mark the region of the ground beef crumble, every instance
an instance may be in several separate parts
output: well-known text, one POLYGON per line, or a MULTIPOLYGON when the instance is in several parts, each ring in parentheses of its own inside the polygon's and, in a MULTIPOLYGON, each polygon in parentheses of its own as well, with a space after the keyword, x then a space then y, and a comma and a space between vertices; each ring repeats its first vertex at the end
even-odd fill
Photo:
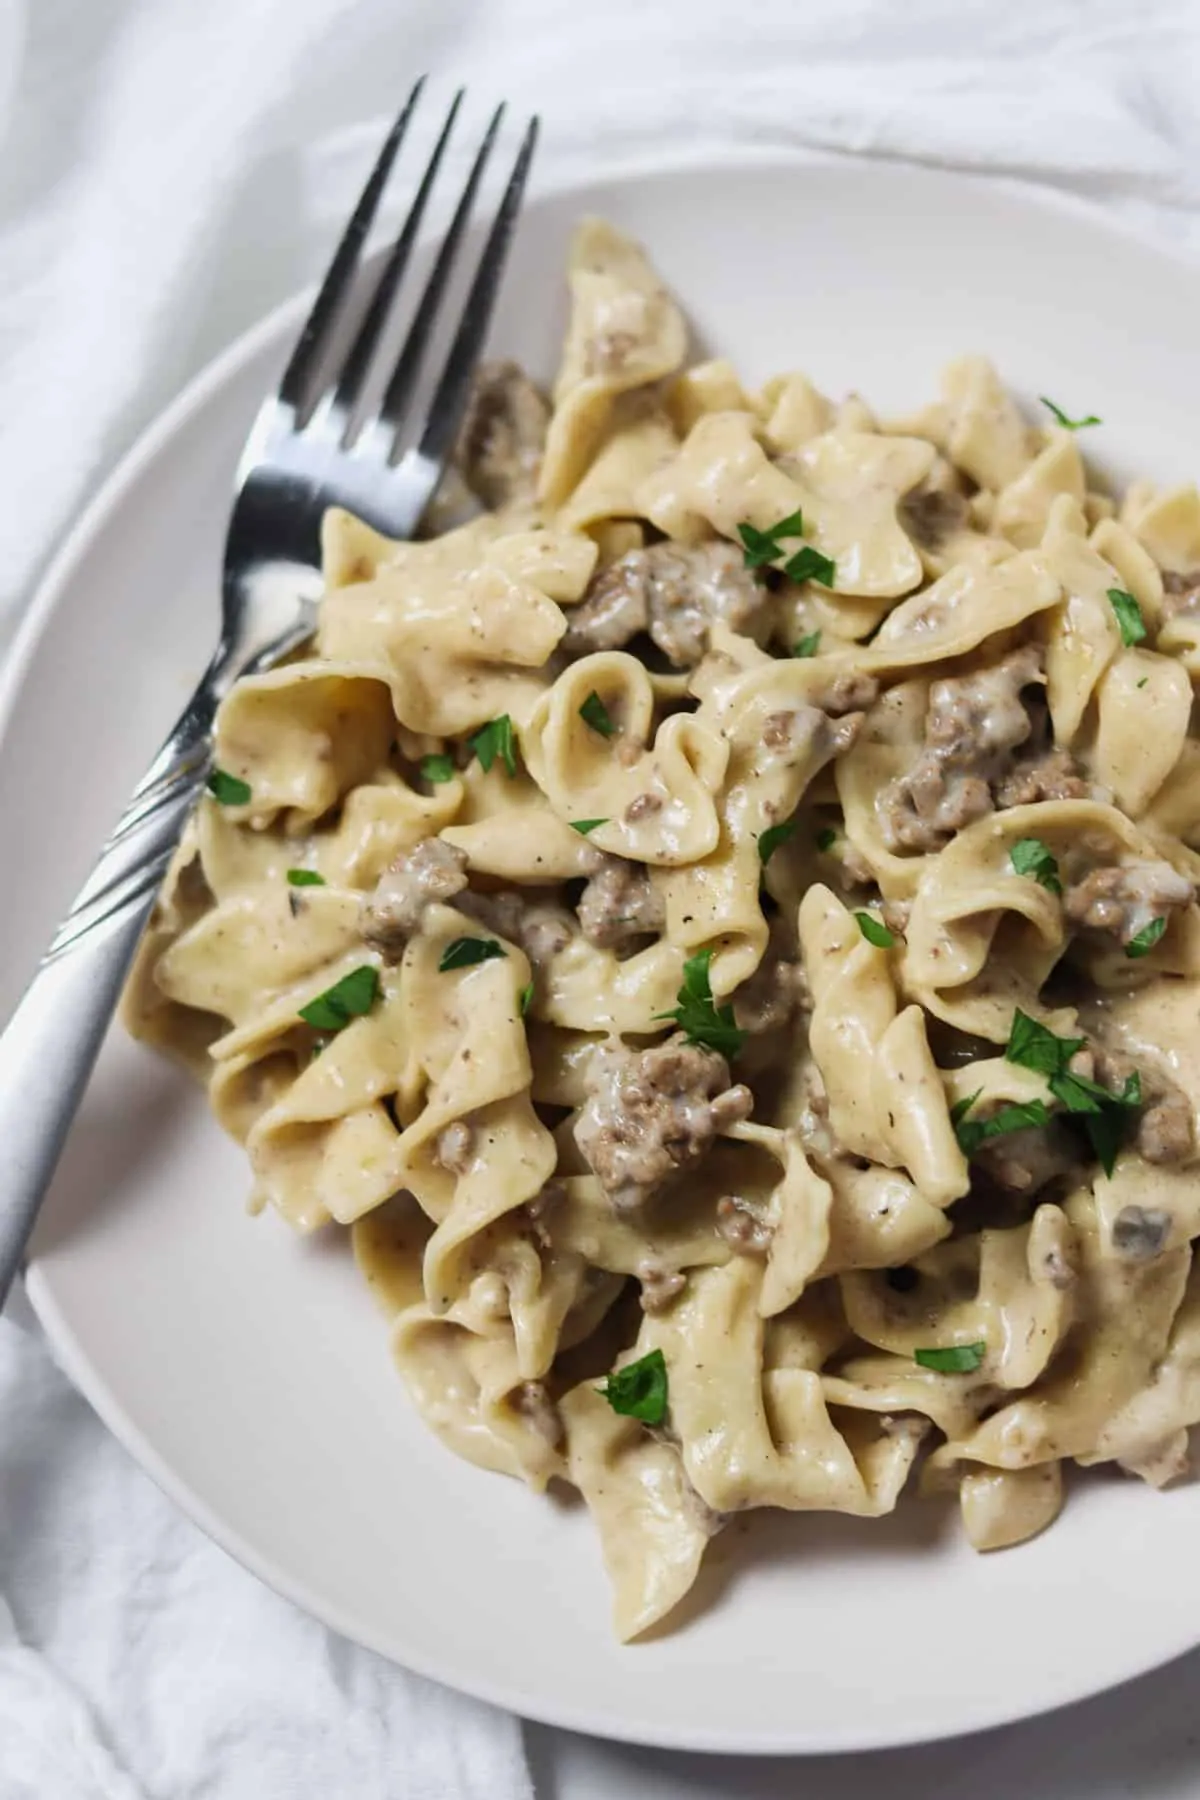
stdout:
POLYGON ((1168 920, 1174 912, 1190 905, 1195 895, 1192 883, 1168 863, 1159 859, 1134 859, 1127 862, 1094 868, 1067 887, 1063 900, 1066 917, 1078 926, 1114 937, 1125 946, 1158 919, 1168 920))
POLYGON ((994 809, 991 785, 1011 773, 1014 749, 1028 741, 1034 726, 1021 692, 1042 680, 1041 653, 1035 646, 1024 646, 991 668, 934 682, 930 690, 923 747, 912 770, 890 782, 877 799, 877 810, 883 835, 890 849, 926 852, 940 850, 955 833, 994 809))
POLYGON ((469 488, 486 507, 494 510, 534 494, 550 416, 549 403, 514 361, 484 362, 475 376, 453 458, 469 488))
POLYGON ((433 903, 450 901, 463 891, 467 883, 465 852, 434 837, 422 839, 412 850, 396 858, 380 878, 375 889, 362 908, 360 924, 363 939, 391 959, 399 958, 408 940, 420 929, 425 910, 433 903))
POLYGON ((723 540, 690 547, 665 542, 629 552, 594 577, 580 603, 568 609, 568 628, 560 647, 571 657, 621 647, 645 630, 676 667, 695 667, 708 648, 711 626, 719 620, 738 633, 764 638, 770 625, 771 593, 745 566, 741 550, 723 540))
POLYGON ((649 935, 660 933, 665 924, 665 906, 645 867, 617 856, 606 855, 587 883, 577 905, 578 918, 585 938, 596 947, 620 950, 649 935))
POLYGON ((663 1044, 636 1053, 613 1043, 594 1056, 587 1080, 588 1096, 574 1123, 577 1146, 616 1212, 632 1212, 669 1180, 701 1161, 719 1134, 750 1115, 754 1098, 746 1086, 731 1085, 728 1064, 718 1053, 689 1043, 679 1034, 663 1044))

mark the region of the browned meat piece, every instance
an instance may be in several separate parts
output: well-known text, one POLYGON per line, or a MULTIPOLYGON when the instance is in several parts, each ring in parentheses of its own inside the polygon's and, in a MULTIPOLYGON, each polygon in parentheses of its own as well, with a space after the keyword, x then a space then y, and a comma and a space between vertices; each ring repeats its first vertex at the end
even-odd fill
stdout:
POLYGON ((840 858, 843 877, 851 887, 874 885, 874 874, 869 863, 858 848, 848 838, 842 841, 840 858))
POLYGON ((878 696, 879 686, 876 678, 864 672, 849 670, 834 674, 813 697, 815 704, 830 715, 839 716, 847 713, 864 711, 872 705, 878 696))
POLYGON ((880 909, 885 927, 894 934, 902 937, 906 934, 911 913, 911 902, 894 899, 887 899, 882 901, 880 909))
POLYGON ((570 913, 562 906, 550 901, 529 899, 524 893, 509 890, 491 893, 466 892, 457 902, 459 910, 505 939, 520 946, 534 966, 541 967, 568 944, 575 933, 575 923, 570 913))
POLYGON ((1171 1215, 1163 1210, 1144 1208, 1138 1205, 1129 1205, 1120 1210, 1113 1221, 1112 1240, 1114 1250, 1125 1260, 1142 1262, 1152 1260, 1161 1254, 1167 1244, 1171 1227, 1171 1215))
POLYGON ((483 363, 476 374, 453 458, 470 488, 485 506, 493 510, 534 493, 550 415, 549 403, 515 362, 483 363))
POLYGON ((616 1212, 632 1212, 668 1180, 702 1160, 718 1134, 750 1115, 754 1097, 744 1085, 731 1086, 726 1059, 711 1050, 687 1044, 681 1034, 661 1045, 636 1053, 614 1044, 594 1056, 587 1080, 588 1097, 574 1124, 576 1143, 616 1212))
POLYGON ((552 1224, 553 1218, 566 1201, 566 1190, 560 1181, 550 1180, 525 1206, 525 1211, 532 1225, 534 1234, 540 1246, 545 1249, 553 1246, 552 1224))
POLYGON ((1026 1129, 1006 1134, 982 1144, 973 1159, 998 1185, 1015 1194, 1032 1195, 1059 1177, 1066 1175, 1078 1176, 1085 1158, 1078 1142, 1053 1121, 1049 1127, 1026 1129))
POLYGON ((1040 755, 1016 760, 1010 772, 996 783, 993 790, 996 808, 1000 809, 1048 801, 1082 799, 1090 797, 1092 789, 1071 754, 1063 749, 1054 749, 1040 755))
POLYGON ((918 488, 901 499, 898 511, 901 524, 920 546, 936 551, 947 537, 965 525, 969 507, 964 496, 950 489, 938 488, 918 488))
POLYGON ((766 1256, 772 1242, 773 1230, 748 1203, 736 1196, 724 1196, 717 1202, 717 1231, 736 1253, 746 1255, 766 1256))
POLYGON ((1139 1076, 1143 1104, 1134 1140, 1138 1151, 1146 1161, 1156 1164, 1180 1162, 1190 1158, 1194 1148, 1193 1115, 1189 1098, 1164 1070, 1143 1060, 1138 1062, 1122 1051, 1097 1046, 1094 1051, 1095 1078, 1114 1093, 1120 1093, 1136 1069, 1139 1076))
POLYGON ((1137 1148, 1146 1161, 1156 1164, 1186 1161, 1192 1156, 1194 1145, 1192 1110, 1185 1094, 1173 1085, 1169 1088, 1153 1096, 1142 1113, 1135 1139, 1137 1148))
POLYGON ((543 1382, 530 1380, 522 1383, 513 1391, 512 1400, 514 1406, 553 1451, 560 1449, 565 1441, 565 1432, 561 1417, 543 1382))
POLYGON ((993 809, 991 785, 1010 771, 1013 750, 1029 738, 1034 725, 1021 691, 1042 680, 1040 651, 1032 645, 1011 653, 995 666, 969 675, 942 679, 932 684, 925 723, 925 744, 911 771, 890 783, 879 796, 877 806, 881 829, 890 849, 928 852, 941 849, 952 835, 993 809))
POLYGON ((1184 572, 1162 571, 1164 593, 1163 615, 1169 618, 1180 612, 1200 610, 1200 568, 1184 572))
POLYGON ((408 939, 419 930, 425 910, 432 903, 452 900, 467 884, 465 852, 436 838, 425 838, 407 853, 397 858, 381 876, 372 895, 365 901, 360 917, 360 929, 365 940, 393 960, 400 956, 408 939))
POLYGON ((1067 887, 1063 903, 1067 917, 1082 927, 1114 936, 1124 946, 1158 919, 1169 919, 1172 912, 1190 905, 1195 895, 1191 882, 1163 860, 1138 859, 1125 863, 1094 868, 1085 876, 1067 887))
POLYGON ((636 1274, 641 1286, 641 1305, 644 1312, 651 1314, 662 1312, 685 1287, 687 1278, 682 1271, 671 1269, 651 1259, 644 1259, 637 1267, 636 1274))
POLYGON ((444 1169, 455 1174, 463 1174, 470 1164, 474 1148, 474 1133, 471 1127, 464 1119, 452 1121, 436 1137, 433 1154, 434 1160, 444 1169))
POLYGON ((862 712, 847 713, 834 719, 816 706, 802 704, 794 708, 780 710, 769 715, 764 722, 762 741, 765 748, 790 754, 786 759, 793 763, 814 754, 823 764, 846 752, 856 740, 865 716, 862 712))
POLYGON ((647 553, 640 550, 629 553, 595 574, 579 604, 567 609, 568 626, 558 648, 570 657, 621 648, 648 625, 648 587, 643 560, 647 553))
POLYGON ((693 547, 662 543, 629 552, 595 576, 581 602, 568 610, 568 628, 560 647, 570 656, 621 647, 640 631, 647 631, 676 667, 694 667, 707 650, 711 625, 719 619, 735 631, 765 637, 770 621, 771 594, 744 565, 742 554, 734 545, 719 540, 693 547))
POLYGON ((577 911, 583 933, 589 942, 601 948, 622 948, 642 937, 660 932, 665 924, 665 906, 644 866, 615 856, 605 856, 599 869, 591 876, 578 902, 577 911))
POLYGON ((777 926, 773 926, 767 949, 754 972, 735 992, 733 999, 735 1021, 740 1029, 755 1034, 786 1026, 799 1006, 811 1004, 811 997, 803 965, 788 948, 777 926))

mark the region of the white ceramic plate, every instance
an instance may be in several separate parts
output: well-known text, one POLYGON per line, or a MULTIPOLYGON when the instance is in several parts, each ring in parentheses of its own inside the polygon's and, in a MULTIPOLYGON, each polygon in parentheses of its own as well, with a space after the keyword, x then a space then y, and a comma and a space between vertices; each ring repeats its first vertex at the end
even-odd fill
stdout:
MULTIPOLYGON (((542 1720, 666 1746, 749 1752, 857 1749, 945 1735, 1029 1715, 1116 1682, 1182 1651, 1200 1639, 1200 1502, 1190 1486, 1159 1496, 1135 1482, 1107 1477, 1076 1485, 1060 1524, 1027 1548, 977 1558, 943 1510, 913 1502, 887 1523, 754 1514, 715 1541, 699 1607, 656 1641, 618 1649, 596 1540, 585 1515, 458 1462, 420 1426, 389 1363, 385 1332, 341 1245, 296 1241, 275 1218, 246 1218, 243 1156, 210 1122, 200 1097, 170 1068, 116 1036, 108 1045, 52 1194, 29 1283, 34 1302, 69 1369, 115 1432, 178 1503, 257 1574, 345 1633, 413 1668, 542 1720)), ((735 355, 750 380, 799 365, 833 393, 857 386, 884 409, 907 408, 933 393, 937 368, 955 350, 982 348, 1024 390, 1106 418, 1087 446, 1128 474, 1189 475, 1200 275, 1079 216, 947 177, 870 166, 789 166, 668 173, 551 198, 529 208, 494 338, 545 375, 555 350, 565 234, 580 209, 598 210, 644 238, 709 344, 735 355)), ((231 471, 246 427, 299 317, 291 306, 234 348, 173 407, 91 507, 45 584, 9 675, 0 786, 0 833, 6 872, 0 1014, 207 651, 231 471)))

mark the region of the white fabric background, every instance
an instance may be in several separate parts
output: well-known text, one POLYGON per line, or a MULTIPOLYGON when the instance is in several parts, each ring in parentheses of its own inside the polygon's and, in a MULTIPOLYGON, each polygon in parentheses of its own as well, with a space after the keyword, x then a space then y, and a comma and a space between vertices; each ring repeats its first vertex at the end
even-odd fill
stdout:
MULTIPOLYGON (((543 182, 631 162, 681 160, 728 145, 904 157, 1055 184, 1200 252, 1200 5, 1179 0, 717 0, 243 0, 32 0, 16 105, 0 153, 0 639, 79 502, 164 401, 229 338, 319 271, 397 97, 423 67, 544 112, 543 182)), ((65 1385, 35 1333, 0 1320, 0 1800, 524 1800, 531 1793, 515 1722, 412 1679, 328 1634, 263 1589, 173 1512, 65 1385)), ((539 1793, 661 1796, 914 1794, 1165 1800, 1200 1793, 1200 1758, 1192 1726, 1200 1663, 1190 1662, 1123 1695, 985 1741, 879 1759, 749 1767, 661 1758, 534 1734, 539 1793)))

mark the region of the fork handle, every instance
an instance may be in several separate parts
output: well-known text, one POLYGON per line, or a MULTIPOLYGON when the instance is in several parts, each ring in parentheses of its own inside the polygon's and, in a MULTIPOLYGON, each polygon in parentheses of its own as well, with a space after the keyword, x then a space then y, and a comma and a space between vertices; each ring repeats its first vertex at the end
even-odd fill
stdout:
POLYGON ((0 1151, 4 1165, 0 1186, 0 1308, 18 1271, 45 1192, 50 1183, 160 885, 212 766, 212 730, 219 690, 219 665, 214 661, 135 793, 39 966, 0 1039, 0 1151))

